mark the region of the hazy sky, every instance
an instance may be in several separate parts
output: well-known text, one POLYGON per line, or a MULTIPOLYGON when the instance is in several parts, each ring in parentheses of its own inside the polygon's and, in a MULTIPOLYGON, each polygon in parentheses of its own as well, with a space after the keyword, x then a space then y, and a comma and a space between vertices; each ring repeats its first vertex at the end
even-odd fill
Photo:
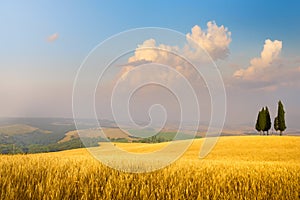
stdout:
MULTIPOLYGON (((227 96, 227 124, 254 123, 258 110, 263 106, 269 106, 273 119, 276 115, 277 103, 280 98, 283 102, 287 113, 287 125, 291 128, 300 128, 298 121, 300 117, 300 29, 299 25, 300 17, 300 2, 296 1, 212 1, 133 1, 131 2, 119 1, 0 1, 0 117, 72 117, 72 92, 73 82, 77 71, 84 58, 95 46, 109 37, 122 31, 134 28, 147 27, 159 27, 172 29, 180 32, 192 38, 206 49, 218 66, 223 77, 227 96)), ((143 60, 154 63, 163 57, 155 58, 135 52, 126 62, 136 62, 143 60)), ((136 45, 145 46, 160 46, 156 41, 146 40, 136 45)), ((114 73, 121 77, 130 68, 121 66, 114 73)), ((168 64, 169 60, 164 60, 163 64, 168 64)), ((203 105, 204 109, 210 107, 203 105)), ((182 52, 188 53, 182 48, 182 52)), ((168 105, 172 111, 172 105, 168 105)), ((137 95, 136 99, 142 98, 137 95)), ((99 92, 102 96, 106 94, 99 92)))

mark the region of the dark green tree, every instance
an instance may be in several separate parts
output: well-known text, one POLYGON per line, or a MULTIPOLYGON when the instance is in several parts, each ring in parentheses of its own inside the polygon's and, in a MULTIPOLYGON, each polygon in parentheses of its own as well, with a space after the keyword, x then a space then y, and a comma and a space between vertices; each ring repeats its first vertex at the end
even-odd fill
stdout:
POLYGON ((276 132, 279 130, 278 117, 275 117, 274 122, 274 128, 276 132))
POLYGON ((259 123, 258 123, 261 130, 262 130, 264 136, 265 133, 264 132, 266 128, 266 113, 265 108, 261 108, 263 109, 261 110, 259 115, 260 115, 259 119, 259 123))
POLYGON ((266 129, 262 130, 267 132, 267 135, 269 135, 269 131, 271 127, 272 123, 271 125, 271 119, 269 111, 267 105, 265 108, 265 114, 266 120, 265 118, 266 123, 265 128, 266 129))
POLYGON ((278 112, 277 116, 278 120, 278 128, 280 132, 280 135, 282 135, 282 132, 286 129, 285 118, 285 113, 283 105, 281 101, 279 101, 278 104, 278 112))
POLYGON ((262 131, 262 130, 259 125, 259 123, 261 115, 261 111, 259 111, 257 118, 256 125, 255 126, 256 130, 260 133, 261 136, 262 132, 261 134, 262 131))

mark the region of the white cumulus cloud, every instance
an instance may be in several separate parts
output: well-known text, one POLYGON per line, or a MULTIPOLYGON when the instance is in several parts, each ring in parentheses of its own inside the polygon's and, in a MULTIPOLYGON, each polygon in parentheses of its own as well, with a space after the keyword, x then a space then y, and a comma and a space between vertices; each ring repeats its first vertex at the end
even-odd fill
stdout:
MULTIPOLYGON (((142 63, 149 62, 163 64, 171 67, 190 80, 198 81, 199 75, 195 69, 184 59, 187 59, 195 63, 206 63, 206 67, 210 65, 211 61, 207 55, 207 52, 213 60, 223 59, 227 57, 229 53, 229 46, 231 42, 231 33, 222 25, 218 26, 215 22, 211 21, 207 23, 207 30, 203 30, 200 26, 196 25, 191 29, 191 33, 187 33, 183 39, 184 44, 181 47, 164 44, 159 44, 155 39, 151 38, 138 45, 133 56, 128 59, 128 65, 124 65, 119 77, 125 78, 132 69, 136 67, 136 65, 130 65, 130 63, 142 63)), ((176 79, 176 77, 167 77, 171 82, 172 78, 176 79)), ((147 74, 143 75, 147 77, 147 74)))
POLYGON ((267 39, 261 52, 260 57, 258 57, 251 59, 249 68, 244 69, 240 69, 234 72, 233 77, 230 84, 232 86, 236 86, 248 89, 262 90, 267 91, 274 91, 280 88, 293 87, 291 88, 300 87, 300 83, 299 79, 300 73, 300 69, 298 63, 286 58, 279 58, 282 48, 282 41, 274 40, 267 39))
POLYGON ((231 36, 231 32, 229 32, 227 28, 222 25, 223 26, 219 26, 214 22, 211 21, 207 23, 207 30, 203 30, 202 28, 197 25, 195 25, 192 29, 190 34, 189 32, 186 36, 189 46, 194 47, 195 49, 195 45, 198 45, 205 49, 214 60, 221 59, 223 59, 227 57, 229 53, 229 45, 232 41, 231 36))
POLYGON ((129 63, 140 61, 156 62, 157 63, 173 65, 174 64, 179 64, 181 59, 180 58, 176 59, 176 57, 172 56, 171 55, 172 52, 176 52, 178 53, 180 49, 176 46, 171 46, 163 44, 158 45, 154 39, 147 39, 149 40, 145 40, 142 44, 137 47, 135 51, 134 56, 130 57, 128 60, 129 63))
POLYGON ((231 42, 231 32, 227 31, 229 30, 223 26, 219 26, 214 22, 211 21, 207 23, 207 29, 203 30, 200 26, 196 25, 191 29, 191 33, 186 33, 186 44, 181 49, 177 46, 171 46, 164 44, 158 44, 154 39, 150 39, 146 40, 141 44, 137 48, 133 57, 129 58, 128 62, 135 62, 140 60, 144 60, 153 62, 169 64, 173 64, 178 62, 178 60, 170 59, 170 52, 174 52, 189 59, 197 60, 202 59, 206 56, 203 52, 203 49, 211 56, 213 60, 223 59, 227 57, 229 53, 229 46, 231 42))
POLYGON ((276 40, 272 41, 268 38, 265 42, 264 47, 259 58, 254 58, 250 61, 250 65, 249 67, 245 69, 241 69, 237 70, 234 74, 234 77, 243 79, 248 80, 254 80, 258 78, 258 76, 262 75, 268 68, 272 67, 272 65, 278 58, 282 48, 282 41, 280 41, 276 40))

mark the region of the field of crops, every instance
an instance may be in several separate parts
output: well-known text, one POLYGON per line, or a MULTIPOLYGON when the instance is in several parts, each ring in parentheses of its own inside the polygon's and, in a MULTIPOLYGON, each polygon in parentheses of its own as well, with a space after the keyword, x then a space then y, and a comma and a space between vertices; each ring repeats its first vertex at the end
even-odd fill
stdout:
MULTIPOLYGON (((199 152, 203 139, 197 139, 180 159, 164 169, 149 173, 131 174, 118 171, 105 166, 95 159, 84 149, 79 149, 54 153, 27 155, 0 155, 0 199, 294 199, 300 199, 300 137, 278 136, 237 136, 235 137, 221 137, 213 151, 204 159, 198 159, 199 152)), ((166 144, 139 144, 131 143, 124 144, 118 143, 117 146, 132 152, 141 152, 154 150, 166 144)))

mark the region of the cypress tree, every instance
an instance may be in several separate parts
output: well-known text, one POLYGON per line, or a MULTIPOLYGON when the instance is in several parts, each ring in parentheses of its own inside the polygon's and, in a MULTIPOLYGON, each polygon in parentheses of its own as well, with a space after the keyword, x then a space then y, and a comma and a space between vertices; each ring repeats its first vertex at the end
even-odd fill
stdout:
POLYGON ((277 116, 278 120, 278 128, 280 132, 280 135, 282 135, 282 132, 286 129, 285 118, 285 113, 282 102, 280 100, 278 103, 278 112, 277 116))
POLYGON ((255 126, 256 130, 260 133, 261 136, 261 133, 262 129, 260 128, 259 123, 261 115, 261 111, 259 111, 257 118, 256 124, 255 126))
POLYGON ((269 111, 267 105, 265 108, 265 114, 266 120, 265 118, 266 123, 264 131, 267 131, 267 135, 269 135, 269 131, 271 127, 271 120, 269 111))
POLYGON ((260 128, 263 132, 263 136, 264 134, 264 132, 266 128, 266 112, 264 108, 262 108, 261 112, 260 110, 259 125, 260 128))

